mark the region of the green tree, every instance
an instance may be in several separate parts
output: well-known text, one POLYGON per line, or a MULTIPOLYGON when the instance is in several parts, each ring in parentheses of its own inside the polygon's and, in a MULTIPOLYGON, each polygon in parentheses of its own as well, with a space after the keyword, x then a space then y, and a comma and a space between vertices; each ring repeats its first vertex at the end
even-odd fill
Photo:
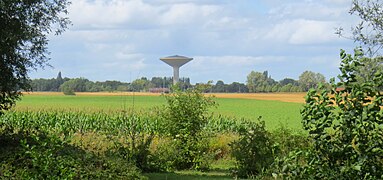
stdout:
POLYGON ((362 83, 371 81, 374 77, 375 74, 383 70, 383 57, 367 58, 369 57, 363 57, 359 60, 363 63, 363 66, 359 66, 356 70, 355 74, 357 78, 358 82, 362 83))
POLYGON ((155 86, 154 85, 144 77, 140 78, 142 79, 138 79, 134 80, 131 84, 131 87, 132 91, 148 91, 150 87, 151 88, 155 86))
MULTIPOLYGON (((87 90, 87 86, 89 86, 88 82, 91 82, 87 79, 83 78, 78 78, 74 79, 70 79, 70 80, 63 83, 60 87, 60 88, 65 95, 68 92, 86 92, 87 90)), ((69 95, 73 95, 73 93, 69 93, 69 95)))
POLYGON ((305 71, 299 76, 299 80, 298 81, 300 85, 304 91, 308 91, 311 88, 316 88, 320 83, 324 83, 326 82, 325 79, 324 75, 323 75, 319 73, 315 73, 311 71, 305 71))
MULTIPOLYGON (((371 57, 375 55, 382 49, 383 45, 383 2, 380 0, 352 0, 352 7, 349 12, 350 14, 360 16, 361 22, 357 25, 351 29, 352 37, 347 37, 352 39, 356 42, 359 42, 362 47, 363 45, 371 57)), ((343 37, 343 29, 341 26, 336 33, 343 37)))
POLYGON ((225 92, 226 87, 225 83, 221 80, 218 80, 214 86, 213 87, 213 92, 225 92))
POLYGON ((234 82, 230 84, 227 87, 227 91, 230 92, 240 93, 249 92, 248 88, 245 84, 237 82, 234 82))
POLYGON ((291 78, 284 78, 283 80, 279 81, 280 85, 283 86, 288 85, 286 84, 291 84, 295 86, 297 86, 299 84, 298 81, 295 80, 291 78))
POLYGON ((272 89, 267 87, 268 86, 272 86, 275 84, 275 80, 274 80, 270 77, 268 77, 268 71, 264 71, 263 73, 259 72, 251 71, 249 75, 247 77, 247 86, 249 90, 249 92, 266 92, 267 89, 272 89))
POLYGON ((48 51, 47 47, 49 34, 54 33, 57 35, 63 32, 67 27, 70 22, 67 18, 61 16, 68 13, 66 8, 69 3, 65 0, 56 1, 48 0, 35 0, 31 1, 19 0, 2 0, 0 3, 0 23, 2 28, 0 28, 0 70, 1 74, 0 79, 0 112, 9 109, 21 95, 17 90, 31 90, 30 81, 28 75, 29 70, 46 65, 49 58, 47 57, 48 51))

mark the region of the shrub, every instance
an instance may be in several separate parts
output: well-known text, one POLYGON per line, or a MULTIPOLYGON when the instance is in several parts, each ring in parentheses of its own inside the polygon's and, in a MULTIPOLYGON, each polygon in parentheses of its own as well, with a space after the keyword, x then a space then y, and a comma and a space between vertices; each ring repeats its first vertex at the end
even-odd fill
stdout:
POLYGON ((205 132, 203 134, 203 129, 206 125, 209 117, 208 110, 211 107, 215 105, 215 103, 211 97, 207 97, 202 94, 202 90, 197 88, 195 89, 189 89, 184 92, 181 91, 175 86, 172 93, 165 96, 167 103, 161 115, 164 121, 164 131, 173 139, 171 147, 174 147, 173 151, 175 155, 175 158, 171 160, 175 169, 187 169, 191 168, 204 169, 208 166, 201 161, 206 155, 208 148, 208 143, 205 132))
POLYGON ((270 137, 270 133, 265 129, 265 122, 260 120, 257 122, 249 122, 247 128, 242 128, 239 132, 239 139, 235 141, 231 144, 232 150, 232 156, 237 160, 237 166, 234 175, 241 177, 253 177, 267 169, 273 161, 273 143, 270 137))
POLYGON ((304 127, 309 133, 313 141, 313 153, 308 160, 309 164, 314 170, 308 173, 313 173, 314 177, 319 178, 325 177, 330 174, 336 175, 344 179, 379 179, 383 178, 383 112, 381 108, 383 105, 383 97, 379 89, 383 86, 383 72, 378 71, 371 77, 371 81, 360 83, 357 79, 357 73, 359 68, 365 65, 360 61, 364 58, 362 50, 356 49, 354 55, 347 54, 342 49, 340 56, 342 60, 340 68, 339 82, 335 83, 334 79, 331 80, 331 90, 321 87, 316 90, 310 90, 306 97, 306 103, 301 113, 303 118, 302 122, 304 127), (342 90, 337 88, 342 86, 342 90))
POLYGON ((301 151, 305 150, 310 149, 311 145, 311 143, 308 137, 308 135, 301 131, 295 131, 281 124, 280 126, 271 133, 272 140, 273 138, 275 155, 281 158, 290 154, 290 152, 297 151, 301 151))
POLYGON ((65 94, 63 95, 76 95, 72 88, 68 86, 63 86, 61 88, 63 93, 65 94))

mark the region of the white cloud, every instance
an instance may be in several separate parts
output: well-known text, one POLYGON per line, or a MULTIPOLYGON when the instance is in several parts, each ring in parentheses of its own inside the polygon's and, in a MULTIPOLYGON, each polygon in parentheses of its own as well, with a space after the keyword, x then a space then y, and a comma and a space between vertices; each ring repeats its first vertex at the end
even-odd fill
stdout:
POLYGON ((287 20, 281 23, 277 24, 266 34, 265 38, 269 40, 280 42, 287 42, 290 44, 315 44, 326 43, 331 41, 334 42, 340 39, 334 34, 335 30, 333 30, 337 27, 336 23, 327 21, 320 21, 301 19, 295 20, 287 20))
POLYGON ((115 28, 124 24, 138 25, 143 26, 142 22, 143 23, 154 23, 155 18, 158 12, 162 8, 157 8, 145 3, 140 0, 112 0, 108 1, 100 0, 89 1, 85 0, 75 0, 69 9, 70 17, 75 25, 76 26, 80 26, 80 28, 98 28, 102 29, 115 28))
POLYGON ((297 2, 295 1, 291 3, 282 3, 274 8, 270 9, 269 13, 271 17, 278 18, 288 18, 292 19, 305 17, 305 19, 322 20, 327 20, 331 19, 338 18, 348 12, 348 6, 334 6, 333 3, 325 4, 320 1, 299 1, 297 2))
POLYGON ((339 38, 330 30, 335 29, 336 25, 335 23, 331 22, 316 21, 308 20, 299 20, 293 23, 297 26, 297 30, 293 33, 289 40, 289 43, 294 44, 312 44, 330 42, 339 40, 339 38))
POLYGON ((199 24, 198 21, 205 21, 210 16, 218 11, 220 9, 216 6, 208 5, 196 5, 191 3, 188 3, 184 4, 176 4, 172 5, 165 11, 160 15, 161 19, 161 22, 164 26, 169 25, 189 25, 194 26, 192 25, 199 24))

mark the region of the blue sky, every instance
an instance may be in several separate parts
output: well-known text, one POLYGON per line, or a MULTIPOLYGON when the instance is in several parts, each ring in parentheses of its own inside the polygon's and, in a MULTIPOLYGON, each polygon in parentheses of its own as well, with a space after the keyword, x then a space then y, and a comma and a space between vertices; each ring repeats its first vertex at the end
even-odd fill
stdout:
POLYGON ((263 71, 268 70, 270 75, 276 80, 280 80, 286 77, 297 79, 302 72, 309 70, 323 74, 328 78, 338 75, 339 57, 339 52, 341 48, 351 52, 356 45, 352 40, 337 37, 335 33, 336 27, 343 27, 347 30, 359 22, 358 18, 347 13, 352 5, 350 0, 192 0, 74 0, 69 8, 69 17, 74 25, 61 35, 50 37, 49 48, 52 68, 48 67, 30 73, 31 78, 55 78, 60 70, 65 77, 84 77, 94 81, 116 80, 128 82, 143 76, 150 78, 155 77, 172 76, 172 69, 158 58, 177 54, 195 58, 180 69, 180 77, 191 77, 192 83, 222 80, 226 83, 246 81, 246 76, 252 71, 263 71))

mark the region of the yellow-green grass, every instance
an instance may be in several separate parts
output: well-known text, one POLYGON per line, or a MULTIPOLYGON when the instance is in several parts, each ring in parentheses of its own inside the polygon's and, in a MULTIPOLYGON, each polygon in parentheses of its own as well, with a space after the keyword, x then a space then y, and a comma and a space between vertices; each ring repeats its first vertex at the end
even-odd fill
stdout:
MULTIPOLYGON (((65 96, 59 93, 58 94, 52 93, 54 94, 42 94, 24 95, 21 101, 17 102, 15 109, 20 111, 27 110, 35 111, 44 110, 82 111, 91 112, 96 112, 101 111, 105 112, 126 111, 147 111, 154 107, 165 105, 166 102, 164 96, 142 95, 119 94, 109 95, 94 95, 84 94, 76 96, 65 96)), ((243 118, 250 120, 256 120, 260 115, 266 123, 267 129, 275 129, 281 125, 289 127, 293 129, 301 129, 300 116, 299 112, 302 107, 302 103, 283 102, 279 101, 271 100, 244 99, 240 98, 215 98, 219 106, 211 109, 215 115, 219 115, 234 117, 238 119, 243 118)))

